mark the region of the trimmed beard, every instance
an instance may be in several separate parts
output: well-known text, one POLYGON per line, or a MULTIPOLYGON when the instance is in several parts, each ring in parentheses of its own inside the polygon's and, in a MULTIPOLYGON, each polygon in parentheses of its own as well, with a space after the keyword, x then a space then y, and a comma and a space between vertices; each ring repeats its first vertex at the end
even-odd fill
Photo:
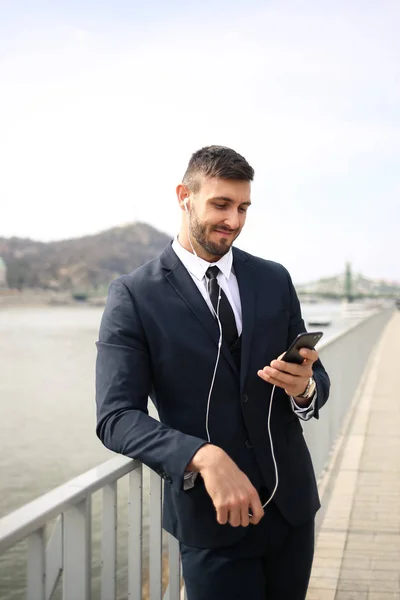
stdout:
MULTIPOLYGON (((232 244, 227 243, 227 244, 212 242, 211 240, 207 240, 206 235, 206 225, 201 223, 193 206, 192 207, 190 212, 189 229, 189 233, 204 250, 210 255, 223 257, 230 249, 232 244)), ((237 235, 232 242, 236 239, 237 235)))

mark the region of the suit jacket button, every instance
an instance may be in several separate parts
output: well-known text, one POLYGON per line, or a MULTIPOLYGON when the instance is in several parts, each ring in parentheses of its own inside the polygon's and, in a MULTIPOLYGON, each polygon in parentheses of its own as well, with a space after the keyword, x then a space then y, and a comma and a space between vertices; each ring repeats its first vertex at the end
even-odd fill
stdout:
POLYGON ((248 396, 249 395, 245 394, 242 397, 242 401, 243 403, 247 403, 248 401, 248 396))
POLYGON ((253 447, 249 439, 246 439, 245 444, 248 449, 254 448, 253 447))

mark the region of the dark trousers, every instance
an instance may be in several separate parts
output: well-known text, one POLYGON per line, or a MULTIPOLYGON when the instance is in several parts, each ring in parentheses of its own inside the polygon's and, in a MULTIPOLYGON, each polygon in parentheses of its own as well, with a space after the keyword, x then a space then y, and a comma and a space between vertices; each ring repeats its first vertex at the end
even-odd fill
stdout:
POLYGON ((264 516, 257 526, 249 525, 245 538, 233 546, 215 549, 201 549, 180 544, 183 573, 188 600, 305 600, 307 591, 314 552, 314 520, 295 528, 290 526, 282 517, 272 502, 266 507, 264 516))

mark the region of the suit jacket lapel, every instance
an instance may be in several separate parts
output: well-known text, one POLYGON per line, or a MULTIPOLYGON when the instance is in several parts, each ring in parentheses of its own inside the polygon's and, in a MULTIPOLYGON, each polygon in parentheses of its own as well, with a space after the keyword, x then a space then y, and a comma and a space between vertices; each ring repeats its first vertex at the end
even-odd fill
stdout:
POLYGON ((256 288, 254 278, 254 273, 247 260, 247 255, 239 250, 233 248, 233 252, 234 260, 233 264, 238 283, 241 301, 242 315, 242 335, 241 358, 240 385, 241 393, 245 385, 249 364, 250 352, 255 320, 256 298, 256 288))
MULTIPOLYGON (((170 245, 164 251, 161 256, 161 261, 164 267, 168 269, 166 276, 167 280, 190 309, 201 324, 206 329, 217 348, 219 339, 219 329, 216 321, 200 292, 187 270, 177 256, 170 245)), ((221 347, 221 353, 237 375, 238 372, 230 351, 224 341, 221 347)))

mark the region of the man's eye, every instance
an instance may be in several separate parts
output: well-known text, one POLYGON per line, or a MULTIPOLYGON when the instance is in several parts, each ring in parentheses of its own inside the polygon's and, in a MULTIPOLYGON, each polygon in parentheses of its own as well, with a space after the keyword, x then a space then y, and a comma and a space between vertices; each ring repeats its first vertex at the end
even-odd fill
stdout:
POLYGON ((225 205, 215 204, 215 207, 219 209, 221 209, 225 208, 225 205))

